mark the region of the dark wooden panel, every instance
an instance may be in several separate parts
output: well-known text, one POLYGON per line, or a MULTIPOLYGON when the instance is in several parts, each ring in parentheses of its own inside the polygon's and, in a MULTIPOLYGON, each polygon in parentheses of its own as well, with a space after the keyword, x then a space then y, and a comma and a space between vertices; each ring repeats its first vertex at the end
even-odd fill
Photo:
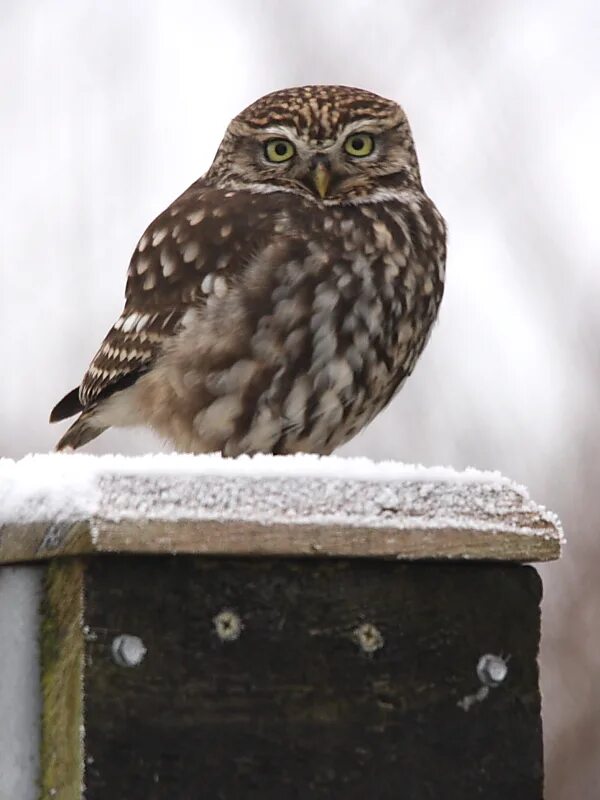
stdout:
POLYGON ((540 582, 533 568, 514 565, 398 563, 349 560, 243 560, 188 557, 108 557, 89 561, 85 585, 85 622, 89 626, 85 670, 86 800, 234 800, 312 798, 332 800, 413 800, 467 798, 538 800, 542 797, 542 748, 537 666, 540 582), (475 665, 486 652, 510 658, 506 680, 466 712, 461 701, 481 688, 475 665), (140 667, 117 666, 111 654, 112 640, 121 633, 140 636, 148 651, 140 667), (223 641, 217 634, 213 618, 225 609, 239 614, 243 627, 237 640, 223 641), (369 654, 360 648, 355 631, 364 622, 377 626, 369 641, 383 645, 369 654))

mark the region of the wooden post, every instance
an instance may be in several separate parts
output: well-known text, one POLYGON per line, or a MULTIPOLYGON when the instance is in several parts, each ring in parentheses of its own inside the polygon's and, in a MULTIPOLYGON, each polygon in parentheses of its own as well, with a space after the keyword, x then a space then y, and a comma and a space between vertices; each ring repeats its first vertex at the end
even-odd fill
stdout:
MULTIPOLYGON (((535 569, 522 563, 558 557, 561 531, 555 517, 532 503, 523 490, 499 476, 307 458, 225 461, 213 458, 163 457, 151 460, 50 456, 4 466, 0 473, 0 563, 44 562, 40 617, 41 713, 39 791, 21 800, 77 800, 85 789, 85 800, 200 798, 231 800, 293 798, 415 800, 477 796, 541 800, 544 791, 538 667, 541 584, 535 569)), ((6 720, 19 700, 0 710, 6 720)))

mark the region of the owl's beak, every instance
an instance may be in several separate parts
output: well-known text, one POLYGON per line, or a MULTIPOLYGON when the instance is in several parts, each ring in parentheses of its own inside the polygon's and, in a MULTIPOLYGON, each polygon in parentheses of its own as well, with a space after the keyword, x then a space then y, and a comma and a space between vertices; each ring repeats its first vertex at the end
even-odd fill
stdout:
POLYGON ((322 160, 318 160, 312 171, 312 179, 315 187, 321 199, 326 197, 331 178, 331 172, 327 165, 322 160))

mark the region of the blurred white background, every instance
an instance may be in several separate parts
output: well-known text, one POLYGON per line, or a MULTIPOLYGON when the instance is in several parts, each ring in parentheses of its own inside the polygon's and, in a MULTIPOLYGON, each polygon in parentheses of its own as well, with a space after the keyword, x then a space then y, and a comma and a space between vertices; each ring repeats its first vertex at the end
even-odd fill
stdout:
MULTIPOLYGON (((346 454, 498 469, 529 487, 534 498, 561 514, 569 539, 564 560, 542 569, 546 589, 542 661, 548 800, 597 800, 600 781, 600 418, 600 227, 598 216, 600 169, 600 4, 595 0, 455 0, 412 0, 275 2, 156 0, 115 2, 2 0, 0 34, 0 354, 2 366, 0 456, 52 449, 60 431, 46 424, 50 407, 79 381, 93 353, 121 309, 125 273, 134 244, 147 223, 208 167, 228 120, 255 98, 273 89, 305 83, 342 83, 364 87, 400 101, 411 119, 426 188, 448 221, 450 234, 447 290, 439 323, 427 351, 403 392, 369 429, 343 450, 346 454)), ((162 447, 145 433, 110 432, 88 448, 94 452, 144 452, 162 447)))

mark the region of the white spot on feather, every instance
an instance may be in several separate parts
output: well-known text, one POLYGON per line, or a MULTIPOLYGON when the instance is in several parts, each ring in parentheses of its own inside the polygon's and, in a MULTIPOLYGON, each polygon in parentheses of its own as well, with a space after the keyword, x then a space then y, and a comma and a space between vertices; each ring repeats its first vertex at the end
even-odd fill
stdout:
POLYGON ((195 226, 203 220, 205 216, 205 209, 199 209, 186 217, 191 226, 195 226))
POLYGON ((136 325, 136 332, 140 332, 146 327, 148 322, 150 319, 150 314, 144 314, 140 316, 140 317, 136 325))
POLYGON ((159 245, 163 241, 166 236, 168 231, 167 228, 161 228, 153 233, 152 238, 152 245, 155 247, 159 245))
POLYGON ((199 253, 199 246, 197 242, 193 241, 187 243, 183 249, 182 254, 183 260, 185 263, 189 263, 195 260, 199 253))
POLYGON ((208 273, 203 279, 201 283, 201 290, 207 295, 211 293, 214 285, 215 277, 213 273, 208 273))
POLYGON ((369 205, 362 205, 360 208, 361 213, 366 217, 373 220, 377 219, 377 212, 369 205))
POLYGON ((127 333, 131 331, 137 323, 140 316, 138 313, 134 312, 126 317, 123 321, 122 326, 123 332, 127 333))
POLYGON ((145 271, 146 272, 151 262, 147 257, 139 257, 135 265, 135 270, 138 275, 142 275, 145 271))
POLYGON ((174 311, 173 311, 167 315, 163 320, 161 326, 163 330, 166 328, 176 312, 174 311))
POLYGON ((162 272, 164 277, 168 277, 174 273, 177 267, 177 263, 174 257, 165 249, 163 249, 160 254, 160 261, 162 268, 162 272))
POLYGON ((389 229, 383 222, 377 220, 373 222, 373 228, 375 235, 375 240, 378 247, 384 249, 393 250, 393 239, 389 229))
POLYGON ((219 298, 223 298, 227 292, 227 281, 221 276, 217 276, 219 277, 215 278, 213 289, 214 294, 219 298))

